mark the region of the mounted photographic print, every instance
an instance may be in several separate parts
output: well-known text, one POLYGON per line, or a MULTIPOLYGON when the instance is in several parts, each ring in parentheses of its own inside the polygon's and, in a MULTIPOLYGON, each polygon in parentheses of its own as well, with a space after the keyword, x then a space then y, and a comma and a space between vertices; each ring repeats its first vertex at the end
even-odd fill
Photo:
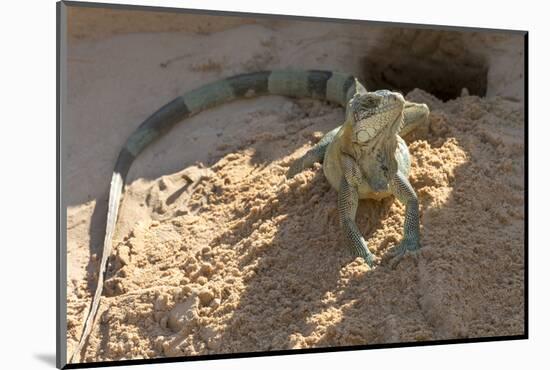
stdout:
POLYGON ((526 263, 526 74, 527 32, 255 14, 60 1, 58 5, 58 366, 67 368, 330 351, 527 338, 526 263))

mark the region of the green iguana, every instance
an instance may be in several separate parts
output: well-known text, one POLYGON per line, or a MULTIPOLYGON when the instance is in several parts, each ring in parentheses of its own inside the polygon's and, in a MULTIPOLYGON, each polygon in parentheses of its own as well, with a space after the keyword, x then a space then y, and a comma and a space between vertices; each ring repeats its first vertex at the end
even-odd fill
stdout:
POLYGON ((165 133, 178 122, 209 108, 240 98, 248 98, 266 95, 278 95, 297 98, 311 98, 334 102, 345 108, 345 120, 343 124, 324 135, 316 145, 292 164, 287 174, 288 179, 316 162, 322 162, 324 173, 333 188, 338 191, 338 210, 341 224, 353 255, 362 257, 370 267, 374 266, 374 258, 354 221, 359 199, 368 198, 380 199, 393 194, 406 205, 404 228, 404 238, 396 249, 395 256, 399 258, 408 251, 416 251, 419 247, 419 207, 417 197, 407 178, 410 170, 410 160, 407 146, 401 137, 420 126, 427 125, 429 112, 428 106, 405 101, 401 94, 384 90, 369 92, 353 76, 338 72, 314 70, 276 70, 237 75, 202 86, 172 100, 147 118, 127 140, 117 159, 110 186, 106 231, 97 285, 80 340, 70 362, 78 362, 93 325, 102 292, 107 262, 111 252, 112 240, 126 176, 133 161, 148 144, 165 133))

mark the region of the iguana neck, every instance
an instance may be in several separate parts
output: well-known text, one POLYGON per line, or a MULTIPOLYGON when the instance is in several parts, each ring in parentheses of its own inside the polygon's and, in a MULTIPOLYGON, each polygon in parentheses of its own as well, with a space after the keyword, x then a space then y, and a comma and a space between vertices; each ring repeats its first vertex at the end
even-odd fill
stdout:
POLYGON ((375 191, 387 191, 390 181, 398 171, 398 165, 395 156, 395 152, 398 144, 397 139, 397 135, 392 127, 380 132, 365 144, 359 144, 352 140, 353 136, 353 128, 351 123, 345 123, 343 129, 341 137, 342 143, 341 148, 342 152, 352 157, 359 166, 363 179, 367 181, 370 187, 375 191))

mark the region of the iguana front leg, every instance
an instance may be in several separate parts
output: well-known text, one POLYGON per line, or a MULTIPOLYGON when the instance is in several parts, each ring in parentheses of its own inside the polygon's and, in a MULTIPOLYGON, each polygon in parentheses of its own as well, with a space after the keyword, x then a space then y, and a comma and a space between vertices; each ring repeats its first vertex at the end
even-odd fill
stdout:
POLYGON ((399 201, 405 204, 406 208, 404 226, 404 235, 403 239, 396 248, 392 262, 395 265, 406 252, 416 252, 421 246, 419 241, 420 237, 419 226, 419 205, 417 196, 409 181, 402 173, 398 171, 390 183, 390 188, 399 201))
POLYGON ((338 209, 341 226, 347 239, 351 251, 354 256, 362 257, 371 268, 374 263, 374 257, 368 248, 367 244, 356 224, 355 220, 359 197, 357 186, 360 180, 361 176, 360 170, 352 158, 344 154, 342 160, 342 167, 344 174, 342 178, 338 196, 338 209))
POLYGON ((287 178, 291 178, 297 174, 305 169, 310 167, 316 162, 322 163, 326 150, 328 146, 332 141, 338 132, 341 126, 339 126, 325 134, 318 143, 307 152, 301 157, 293 162, 290 167, 287 173, 287 178))

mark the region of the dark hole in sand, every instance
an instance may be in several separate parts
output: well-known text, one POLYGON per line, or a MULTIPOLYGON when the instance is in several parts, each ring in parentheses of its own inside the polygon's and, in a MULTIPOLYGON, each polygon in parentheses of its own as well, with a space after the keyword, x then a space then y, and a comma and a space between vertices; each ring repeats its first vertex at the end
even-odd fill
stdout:
POLYGON ((472 50, 470 34, 462 32, 451 31, 429 30, 397 29, 388 31, 366 54, 362 61, 364 80, 368 89, 388 89, 407 93, 415 88, 420 88, 445 101, 461 96, 462 88, 467 88, 470 95, 485 96, 487 88, 487 78, 488 64, 484 57, 472 50))

